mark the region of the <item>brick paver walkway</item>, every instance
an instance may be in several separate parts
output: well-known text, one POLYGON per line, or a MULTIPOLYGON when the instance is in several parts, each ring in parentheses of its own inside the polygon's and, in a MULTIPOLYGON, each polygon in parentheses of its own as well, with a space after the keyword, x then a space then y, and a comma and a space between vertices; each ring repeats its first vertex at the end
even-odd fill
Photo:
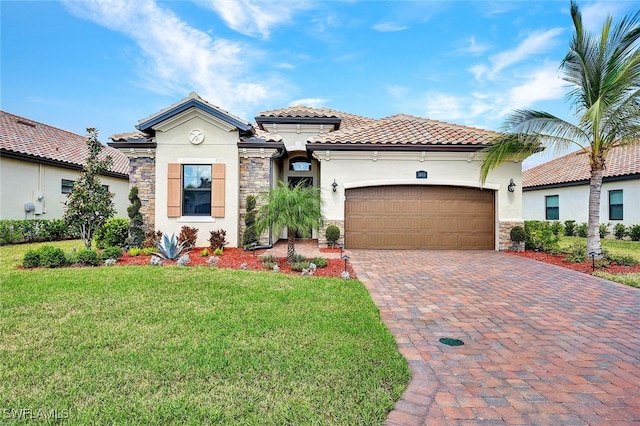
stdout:
POLYGON ((388 425, 488 424, 591 425, 640 423, 640 290, 607 281, 559 267, 503 253, 484 251, 374 251, 350 250, 351 261, 358 278, 364 282, 411 368, 412 380, 386 421, 388 425), (443 336, 464 340, 464 346, 451 347, 438 342, 443 336))

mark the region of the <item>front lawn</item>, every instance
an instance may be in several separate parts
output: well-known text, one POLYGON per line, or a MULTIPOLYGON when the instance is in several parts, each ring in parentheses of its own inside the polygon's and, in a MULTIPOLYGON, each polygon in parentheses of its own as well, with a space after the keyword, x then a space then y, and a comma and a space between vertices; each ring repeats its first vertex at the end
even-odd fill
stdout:
POLYGON ((365 288, 356 280, 300 277, 264 272, 236 271, 204 267, 148 266, 14 270, 16 247, 0 247, 2 258, 0 297, 0 393, 2 422, 13 422, 33 415, 66 417, 68 424, 218 424, 381 424, 409 381, 410 372, 365 288))
MULTIPOLYGON (((607 238, 601 240, 602 249, 616 256, 630 256, 634 258, 640 263, 640 241, 620 240, 607 238)), ((572 237, 562 236, 559 242, 561 250, 569 249, 577 242, 586 245, 586 238, 574 236, 572 237)))

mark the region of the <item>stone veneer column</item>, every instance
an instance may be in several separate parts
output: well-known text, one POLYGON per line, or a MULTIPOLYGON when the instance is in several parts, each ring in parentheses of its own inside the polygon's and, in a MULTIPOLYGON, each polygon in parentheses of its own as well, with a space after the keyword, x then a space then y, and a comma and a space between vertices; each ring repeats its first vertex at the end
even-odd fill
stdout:
POLYGON ((510 232, 513 227, 518 226, 524 227, 524 221, 501 221, 499 224, 499 250, 502 251, 507 250, 511 250, 512 246, 512 242, 510 236, 510 232))
POLYGON ((344 220, 325 220, 323 225, 321 229, 319 229, 318 234, 318 246, 321 248, 325 248, 329 247, 326 237, 326 228, 331 225, 337 226, 340 230, 340 237, 336 243, 340 245, 344 245, 344 220))
MULTIPOLYGON (((246 199, 248 195, 254 195, 257 199, 256 212, 260 206, 260 194, 269 192, 271 183, 271 158, 266 156, 250 156, 251 153, 240 156, 239 198, 239 246, 242 246, 242 240, 245 228, 246 204, 246 199)), ((268 244, 268 232, 259 237, 259 244, 268 244)))
POLYGON ((142 205, 140 211, 143 216, 144 227, 145 231, 155 231, 155 181, 156 177, 155 168, 155 158, 145 157, 129 157, 130 164, 129 169, 129 187, 137 186, 139 191, 138 194, 142 205))

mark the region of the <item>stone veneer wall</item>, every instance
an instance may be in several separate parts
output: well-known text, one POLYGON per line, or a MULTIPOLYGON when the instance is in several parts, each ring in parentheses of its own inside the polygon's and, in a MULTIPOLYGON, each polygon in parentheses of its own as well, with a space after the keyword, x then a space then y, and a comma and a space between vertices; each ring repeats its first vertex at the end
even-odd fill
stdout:
POLYGON ((516 226, 520 226, 524 227, 524 221, 504 221, 499 223, 499 250, 502 251, 507 250, 511 250, 513 244, 510 237, 510 232, 512 228, 516 226))
POLYGON ((155 169, 155 159, 147 157, 129 157, 130 164, 129 169, 129 187, 137 186, 139 191, 139 196, 142 205, 140 211, 143 216, 144 226, 145 231, 155 231, 155 182, 156 178, 155 169))
POLYGON ((340 230, 340 237, 336 243, 344 245, 344 220, 325 220, 323 225, 321 229, 319 230, 318 235, 318 245, 320 248, 324 248, 328 247, 326 236, 326 228, 331 225, 337 226, 340 230))
MULTIPOLYGON (((257 199, 256 212, 260 206, 260 194, 268 192, 270 189, 271 181, 270 177, 271 169, 271 159, 268 157, 247 157, 241 155, 240 160, 239 199, 239 238, 238 245, 242 247, 242 240, 245 228, 246 204, 246 199, 248 195, 254 195, 257 199)), ((268 244, 268 232, 265 233, 259 237, 259 245, 268 244)))

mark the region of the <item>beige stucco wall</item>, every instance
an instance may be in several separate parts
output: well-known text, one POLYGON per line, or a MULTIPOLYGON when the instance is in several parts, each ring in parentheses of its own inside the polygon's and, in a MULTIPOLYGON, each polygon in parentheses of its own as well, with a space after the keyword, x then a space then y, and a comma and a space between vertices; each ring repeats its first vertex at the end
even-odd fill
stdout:
POLYGON ((320 185, 324 201, 323 212, 325 220, 333 222, 344 221, 345 189, 366 186, 389 185, 445 185, 474 187, 497 191, 496 202, 496 248, 499 247, 499 230, 501 222, 522 222, 521 163, 515 162, 505 164, 492 172, 483 186, 480 182, 479 177, 480 159, 472 153, 395 152, 351 151, 316 151, 313 156, 321 162, 320 185), (428 179, 416 179, 416 171, 423 170, 428 173, 428 179), (511 178, 517 186, 512 194, 506 190, 511 178), (335 179, 338 184, 337 192, 333 193, 331 185, 335 179))
MULTIPOLYGON (((64 204, 68 195, 61 192, 61 185, 62 179, 77 180, 80 172, 73 170, 12 159, 0 158, 0 219, 57 219, 62 218, 64 211, 64 204), (25 202, 34 202, 35 212, 25 215, 24 206, 25 202), (42 198, 38 200, 40 193, 42 198)), ((114 196, 114 202, 116 210, 116 217, 127 218, 128 196, 129 185, 127 180, 104 176, 100 178, 103 185, 107 185, 114 196)))
MULTIPOLYGON (((523 192, 523 215, 525 220, 545 220, 545 196, 559 195, 559 221, 574 220, 578 223, 586 223, 588 219, 588 204, 589 184, 576 186, 528 191, 523 192)), ((600 223, 610 223, 614 225, 619 222, 627 226, 640 224, 640 179, 602 183, 600 210, 600 223), (610 190, 623 190, 623 220, 609 220, 609 194, 610 190)))
POLYGON ((229 248, 238 246, 239 204, 238 190, 239 186, 239 165, 238 146, 239 136, 238 129, 196 109, 190 109, 166 120, 156 127, 156 184, 155 225, 156 229, 169 234, 174 233, 178 235, 182 226, 196 227, 199 231, 196 246, 209 246, 210 231, 224 228, 229 248), (226 167, 225 174, 225 218, 213 218, 209 216, 194 216, 174 218, 167 218, 167 167, 168 163, 193 164, 203 164, 224 163, 226 167), (205 137, 202 143, 195 145, 189 141, 189 133, 195 129, 201 130, 205 137))

